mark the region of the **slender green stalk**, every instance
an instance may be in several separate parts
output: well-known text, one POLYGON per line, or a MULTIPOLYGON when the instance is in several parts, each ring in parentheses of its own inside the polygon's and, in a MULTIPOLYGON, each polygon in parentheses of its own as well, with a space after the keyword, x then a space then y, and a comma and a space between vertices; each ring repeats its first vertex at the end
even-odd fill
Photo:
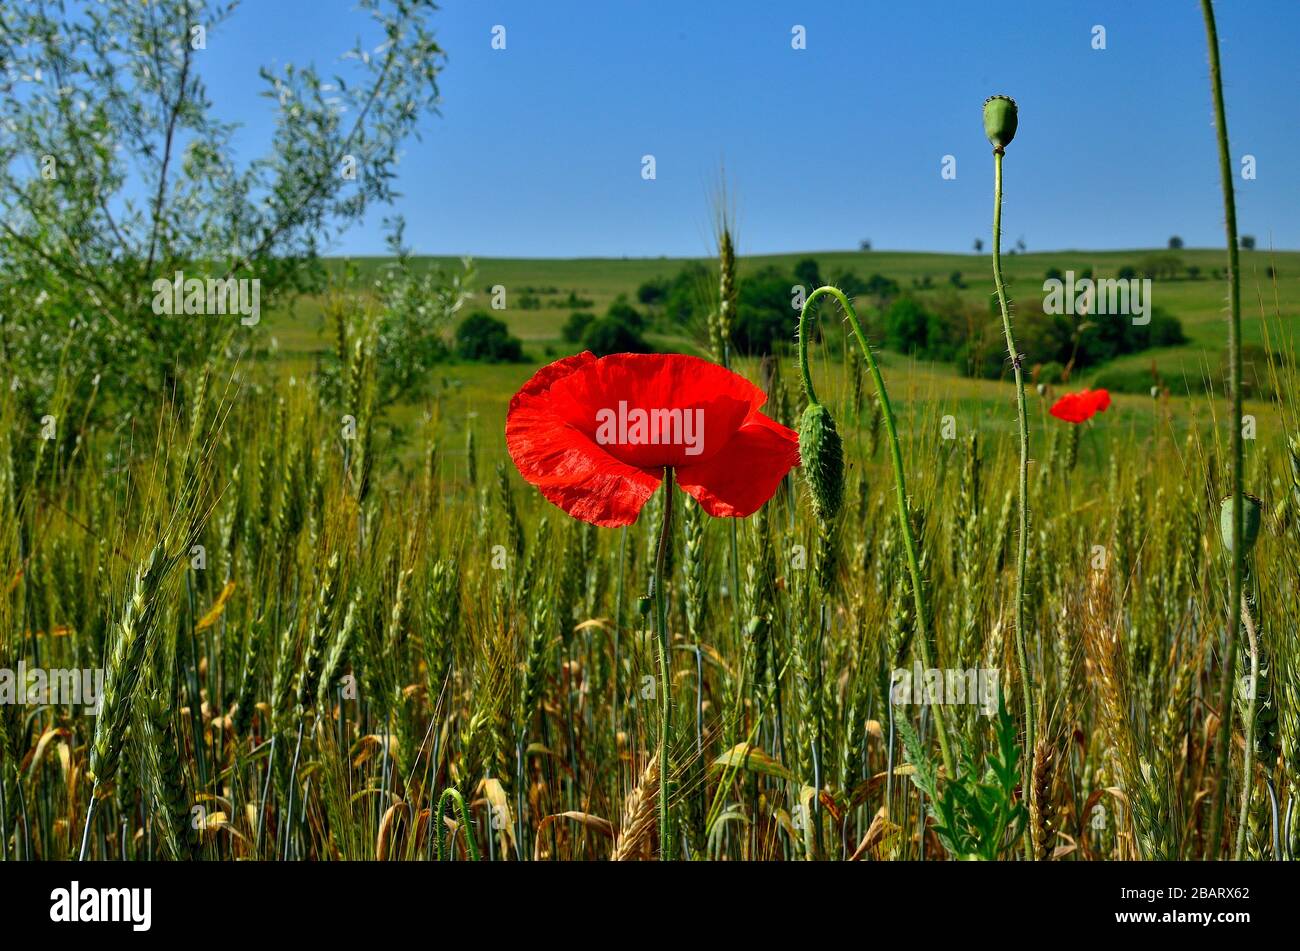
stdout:
POLYGON ((1216 743, 1217 774, 1214 792, 1210 836, 1207 843, 1207 858, 1217 856, 1220 846, 1230 750, 1233 686, 1235 674, 1236 646, 1240 625, 1243 588, 1243 469, 1240 325, 1240 299, 1236 210, 1223 95, 1218 39, 1214 13, 1211 0, 1202 0, 1201 4, 1206 28, 1218 153, 1224 202, 1229 292, 1229 331, 1228 338, 1232 411, 1229 424, 1233 509, 1232 525, 1231 576, 1227 643, 1223 655, 1219 696, 1222 721, 1216 743))
POLYGON ((1016 348, 1001 269, 1000 255, 1003 148, 997 145, 994 150, 995 184, 992 243, 992 261, 995 283, 1009 355, 1012 364, 1016 389, 1020 449, 1019 464, 1019 525, 1017 551, 1015 605, 1015 642, 1024 698, 1026 750, 1034 750, 1034 731, 1036 719, 1034 710, 1032 682, 1027 657, 1024 611, 1029 523, 1028 488, 1029 434, 1021 355, 1016 348))
POLYGON ((664 587, 664 569, 671 530, 673 486, 673 468, 667 467, 664 474, 663 487, 664 496, 662 521, 659 530, 655 568, 651 579, 650 594, 653 601, 658 636, 661 710, 660 735, 659 820, 660 860, 673 859, 671 819, 669 805, 670 782, 669 761, 669 749, 671 718, 671 688, 669 656, 670 644, 664 587))
MULTIPOLYGON (((833 286, 824 286, 812 292, 805 301, 799 320, 799 360, 805 392, 810 402, 817 402, 809 367, 807 350, 809 329, 808 325, 813 303, 821 296, 831 296, 838 300, 852 327, 866 361, 878 395, 890 450, 899 522, 911 579, 917 626, 917 643, 925 669, 934 668, 930 655, 928 629, 929 618, 920 569, 918 549, 910 521, 904 470, 893 410, 881 373, 852 304, 843 292, 833 286)), ((947 737, 944 712, 941 703, 933 706, 936 732, 946 773, 950 779, 956 775, 947 737)))
POLYGON ((1239 813, 1239 821, 1234 860, 1239 861, 1243 858, 1253 782, 1254 759, 1256 738, 1255 730, 1259 676, 1260 649, 1257 629, 1248 603, 1242 605, 1242 613, 1248 639, 1250 672, 1244 723, 1245 740, 1242 784, 1239 813))

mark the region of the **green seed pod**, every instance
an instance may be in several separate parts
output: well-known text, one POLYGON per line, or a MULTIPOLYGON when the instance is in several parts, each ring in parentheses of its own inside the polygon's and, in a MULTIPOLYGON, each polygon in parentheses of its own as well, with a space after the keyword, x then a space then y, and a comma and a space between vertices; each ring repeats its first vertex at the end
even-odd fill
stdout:
POLYGON ((1016 102, 1008 96, 995 95, 985 101, 983 109, 983 121, 987 138, 996 149, 1002 149, 1012 141, 1016 132, 1018 121, 1016 102))
MULTIPOLYGON (((1258 498, 1250 495, 1244 495, 1242 535, 1244 554, 1249 555, 1257 540, 1261 523, 1262 503, 1258 498)), ((1221 501, 1220 525, 1221 538, 1225 549, 1232 552, 1233 496, 1228 496, 1221 501)))
POLYGON ((820 521, 826 522, 833 519, 841 507, 844 487, 844 466, 842 444, 831 415, 825 406, 815 402, 809 404, 802 415, 799 427, 799 441, 801 461, 808 483, 815 514, 820 521))

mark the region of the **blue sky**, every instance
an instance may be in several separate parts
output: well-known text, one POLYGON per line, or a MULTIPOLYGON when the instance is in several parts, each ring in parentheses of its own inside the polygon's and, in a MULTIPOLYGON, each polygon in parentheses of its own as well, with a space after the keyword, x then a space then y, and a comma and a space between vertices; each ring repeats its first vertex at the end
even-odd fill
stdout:
MULTIPOLYGON (((1196 0, 1062 2, 1058 0, 785 2, 446 0, 434 24, 449 58, 441 80, 442 115, 427 118, 404 152, 398 183, 408 242, 418 253, 490 256, 668 256, 708 254, 712 247, 711 199, 724 167, 736 210, 741 253, 849 249, 868 237, 876 249, 965 251, 990 229, 992 167, 979 118, 988 94, 1009 93, 1020 103, 1020 130, 1006 158, 1005 235, 1034 249, 1160 247, 1174 233, 1192 247, 1222 244, 1222 214, 1202 18, 1196 0), (640 177, 644 154, 655 155, 656 180, 640 177), (794 25, 805 26, 807 49, 791 49, 794 25), (495 25, 506 27, 506 50, 491 49, 495 25), (1095 25, 1106 28, 1106 50, 1091 48, 1095 25), (956 179, 940 176, 945 154, 956 159, 956 179)), ((1233 159, 1255 155, 1257 179, 1236 177, 1240 231, 1257 236, 1260 247, 1300 248, 1300 123, 1299 4, 1293 0, 1223 0, 1217 5, 1233 159)), ((256 72, 259 64, 314 61, 326 73, 368 24, 349 0, 249 0, 210 37, 201 70, 219 116, 242 123, 236 146, 250 157, 269 141, 273 118, 256 72)), ((380 212, 330 250, 337 254, 384 253, 380 212)))

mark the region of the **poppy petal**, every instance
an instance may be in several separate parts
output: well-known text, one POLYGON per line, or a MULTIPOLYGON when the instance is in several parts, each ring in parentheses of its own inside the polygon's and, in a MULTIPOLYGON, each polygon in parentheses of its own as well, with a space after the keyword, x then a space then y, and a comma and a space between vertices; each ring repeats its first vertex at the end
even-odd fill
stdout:
POLYGON ((539 369, 512 398, 510 406, 512 410, 516 402, 525 397, 544 393, 556 381, 584 367, 595 363, 597 359, 589 350, 578 354, 558 360, 539 369))
POLYGON ((1051 415, 1064 421, 1076 424, 1081 423, 1091 416, 1092 412, 1084 399, 1078 394, 1066 394, 1056 401, 1049 410, 1051 415))
POLYGON ((539 489, 546 498, 574 517, 604 527, 624 526, 635 522, 642 507, 659 485, 660 477, 616 459, 558 415, 548 389, 578 368, 594 362, 595 358, 586 353, 543 367, 512 399, 506 422, 506 444, 512 459, 523 477, 539 489))
POLYGON ((767 397, 762 390, 742 377, 718 365, 696 357, 679 354, 614 354, 581 366, 553 382, 547 393, 557 415, 620 461, 639 468, 657 469, 697 464, 715 456, 767 397), (656 432, 653 425, 646 429, 647 438, 636 442, 623 438, 629 414, 676 413, 675 421, 670 424, 666 415, 660 419, 676 437, 651 440, 647 434, 656 432), (602 435, 602 424, 607 427, 615 416, 620 437, 610 441, 602 435))
POLYGON ((789 469, 799 464, 798 436, 795 432, 760 413, 755 412, 718 453, 710 459, 677 468, 676 475, 681 488, 696 499, 709 515, 715 517, 746 517, 754 513, 770 498, 789 469))

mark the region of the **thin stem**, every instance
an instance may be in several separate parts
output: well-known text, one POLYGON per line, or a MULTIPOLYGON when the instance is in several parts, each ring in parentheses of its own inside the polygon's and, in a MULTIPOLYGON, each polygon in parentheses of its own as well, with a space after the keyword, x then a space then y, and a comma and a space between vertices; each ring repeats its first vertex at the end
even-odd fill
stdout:
POLYGON ((671 707, 669 663, 670 648, 664 588, 664 568, 671 530, 673 486, 673 468, 666 467, 663 482, 663 516, 659 531, 655 566, 650 585, 650 593, 654 603, 658 640, 661 699, 659 791, 659 831, 661 860, 670 860, 673 856, 669 801, 669 750, 671 707))
MULTIPOLYGON (((919 564, 918 550, 911 524, 902 458, 892 407, 881 373, 852 304, 841 290, 831 286, 824 286, 812 292, 805 301, 799 320, 799 359, 805 392, 810 402, 818 402, 809 369, 807 348, 812 304, 822 295, 834 297, 844 310, 864 355, 878 395, 890 450, 895 484, 898 517, 910 574, 917 622, 917 641, 923 664, 928 669, 935 668, 930 655, 928 629, 929 618, 919 564)), ((935 725, 946 774, 950 780, 956 775, 948 743, 944 715, 941 705, 934 705, 935 725)))
POLYGON ((84 862, 87 858, 89 845, 89 839, 95 807, 97 800, 97 789, 92 789, 91 797, 88 806, 85 824, 78 861, 84 862))
POLYGON ((995 283, 1009 355, 1012 365, 1016 389, 1020 448, 1019 469, 1019 518, 1015 602, 1015 642, 1024 700, 1026 748, 1026 769, 1034 748, 1035 717, 1031 676, 1027 658, 1024 610, 1029 522, 1028 495, 1028 470, 1029 448, 1028 417, 1020 354, 1015 343, 1001 268, 1000 255, 1003 149, 997 146, 994 150, 995 179, 992 244, 992 261, 995 283))
POLYGON ((1233 511, 1231 534, 1231 582, 1228 627, 1220 684, 1221 721, 1216 744, 1217 776, 1214 793, 1210 837, 1208 841, 1211 856, 1217 855, 1220 846, 1230 750, 1233 681, 1235 677, 1236 643, 1241 622, 1241 601, 1243 589, 1242 542, 1243 530, 1243 469, 1240 328, 1240 298, 1235 200, 1223 95, 1218 37, 1213 8, 1210 0, 1201 0, 1206 30, 1220 172, 1224 201, 1229 293, 1229 329, 1230 383, 1232 407, 1230 441, 1233 511))
MULTIPOLYGON (((1253 782, 1255 736, 1254 732, 1259 674, 1259 645, 1257 629, 1248 603, 1243 603, 1241 608, 1248 641, 1250 669, 1247 705, 1244 720, 1245 741, 1242 784, 1240 802, 1238 831, 1234 859, 1240 862, 1244 853, 1247 825, 1253 782)), ((1243 602, 1247 599, 1243 591, 1243 602)))

